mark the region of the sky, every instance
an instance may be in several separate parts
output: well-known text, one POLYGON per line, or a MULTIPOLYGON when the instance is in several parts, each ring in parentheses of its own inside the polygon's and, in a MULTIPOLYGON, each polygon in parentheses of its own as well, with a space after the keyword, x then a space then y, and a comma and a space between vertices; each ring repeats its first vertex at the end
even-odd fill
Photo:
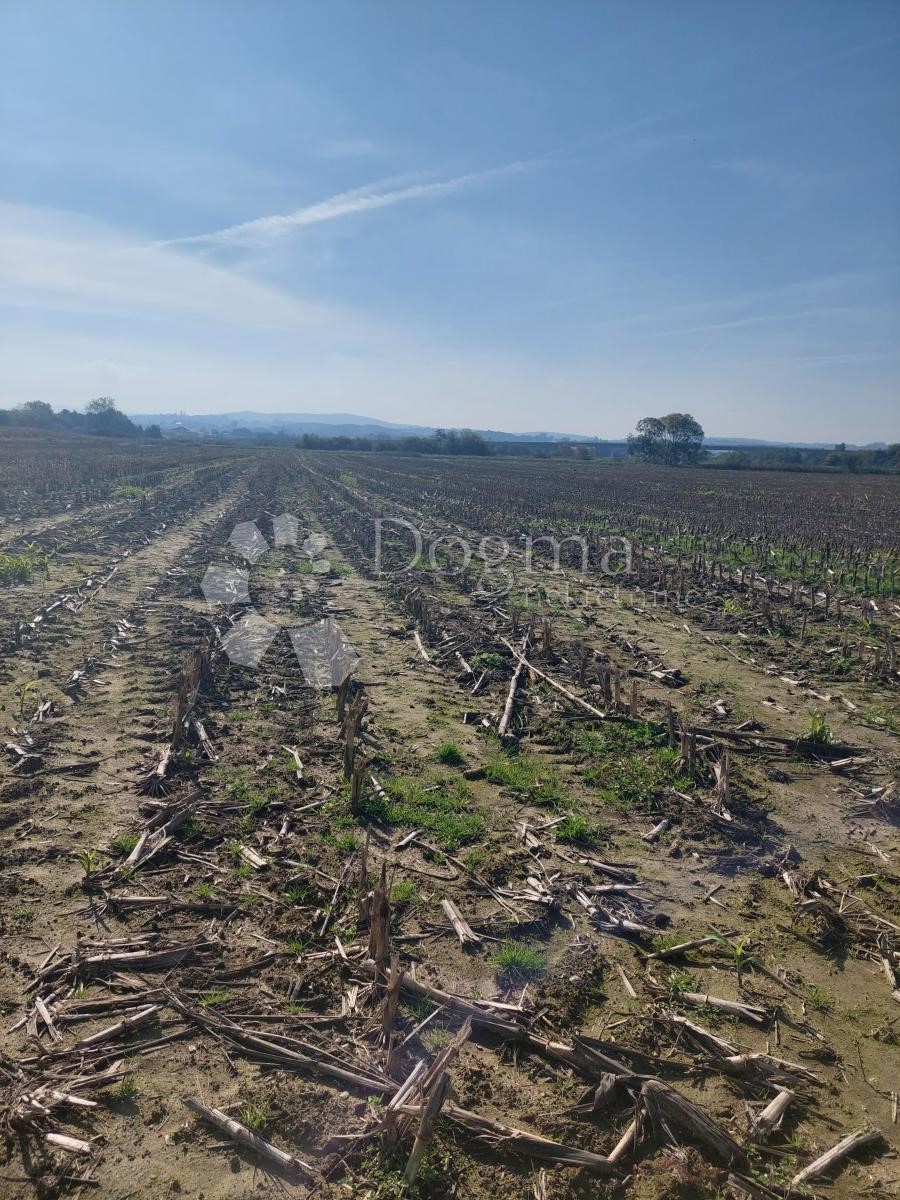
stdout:
POLYGON ((35 399, 77 408, 96 395, 112 395, 125 412, 350 412, 399 422, 623 436, 642 416, 689 410, 712 435, 861 443, 900 440, 900 8, 894 0, 408 0, 0 0, 0 407, 35 399))

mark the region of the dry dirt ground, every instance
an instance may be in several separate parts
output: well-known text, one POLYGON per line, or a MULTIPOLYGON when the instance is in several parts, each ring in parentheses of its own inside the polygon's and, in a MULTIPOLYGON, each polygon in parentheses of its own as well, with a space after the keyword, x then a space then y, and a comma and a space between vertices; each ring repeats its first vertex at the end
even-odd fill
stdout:
MULTIPOLYGON (((210 474, 176 473, 154 501, 125 501, 3 528, 4 546, 28 539, 53 550, 48 575, 4 590, 0 710, 6 748, 0 768, 0 1012, 0 1107, 6 1138, 0 1195, 241 1198, 255 1195, 398 1196, 420 1113, 390 1115, 391 1098, 413 1071, 448 1056, 449 1091, 409 1195, 483 1197, 802 1195, 804 1187, 835 1197, 897 1196, 900 1071, 900 904, 896 676, 855 671, 836 682, 825 674, 840 626, 814 614, 803 638, 762 629, 752 614, 721 623, 722 594, 710 583, 709 603, 655 605, 629 589, 584 589, 576 578, 540 562, 519 596, 490 597, 443 560, 399 574, 375 574, 370 529, 379 514, 413 516, 426 536, 477 534, 392 502, 389 476, 359 479, 336 456, 259 451, 210 474), (200 582, 215 563, 248 569, 253 606, 281 630, 257 667, 231 662, 220 644, 238 613, 207 605, 200 582), (287 634, 332 618, 361 659, 349 688, 311 688, 287 634), (235 525, 253 520, 270 543, 279 513, 298 517, 300 545, 273 546, 250 567, 227 541, 235 525), (186 1099, 218 1109, 299 1160, 280 1168, 197 1117, 186 1099), (847 1133, 873 1130, 879 1135, 809 1186, 790 1181, 847 1133), (763 1135, 752 1123, 782 1088, 794 1094, 779 1127, 763 1135), (497 733, 518 661, 506 643, 525 648, 505 739, 497 733), (803 742, 813 710, 827 721, 831 741, 803 742), (638 1139, 609 1157, 635 1119, 638 1139), (461 939, 448 918, 448 901, 465 922, 461 939), (373 949, 384 972, 372 982, 373 949)), ((862 622, 850 603, 843 624, 862 622)))

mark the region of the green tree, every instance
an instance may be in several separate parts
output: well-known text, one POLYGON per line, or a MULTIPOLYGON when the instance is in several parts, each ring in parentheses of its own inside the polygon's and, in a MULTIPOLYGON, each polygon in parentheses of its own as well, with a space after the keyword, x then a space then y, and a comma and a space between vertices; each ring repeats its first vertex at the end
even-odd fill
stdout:
POLYGON ((122 413, 118 410, 115 400, 109 397, 101 397, 90 400, 85 409, 89 431, 102 436, 114 436, 123 437, 136 436, 139 431, 137 427, 122 413))
POLYGON ((701 455, 704 430, 691 414, 683 413, 672 413, 662 417, 645 417, 637 423, 636 431, 628 437, 628 451, 630 456, 639 458, 643 461, 675 465, 696 462, 701 455))
POLYGON ((87 403, 85 411, 89 414, 97 416, 107 415, 118 411, 115 400, 110 397, 101 397, 93 399, 87 403))
POLYGON ((52 406, 48 403, 34 400, 25 402, 14 411, 16 415, 18 423, 29 426, 47 427, 53 423, 54 414, 52 406))

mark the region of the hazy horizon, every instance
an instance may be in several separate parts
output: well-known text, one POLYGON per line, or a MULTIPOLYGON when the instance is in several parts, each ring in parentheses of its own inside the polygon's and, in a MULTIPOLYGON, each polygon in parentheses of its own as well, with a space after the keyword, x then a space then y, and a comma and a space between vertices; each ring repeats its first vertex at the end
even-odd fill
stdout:
POLYGON ((228 4, 37 0, 0 10, 3 186, 0 196, 0 293, 6 333, 0 378, 0 408, 33 399, 78 408, 95 395, 113 395, 125 413, 345 412, 401 423, 622 437, 643 415, 689 410, 713 436, 813 442, 900 441, 900 244, 897 136, 900 131, 900 6, 869 2, 725 3, 575 3, 552 10, 500 0, 486 4, 228 4))
MULTIPOLYGON (((175 417, 234 420, 251 415, 258 419, 271 418, 273 423, 280 419, 299 419, 312 423, 316 421, 335 426, 373 423, 373 429, 385 428, 389 431, 395 428, 426 429, 474 429, 481 432, 508 433, 520 436, 525 435, 569 437, 588 437, 611 443, 624 442, 633 430, 588 433, 580 429, 561 429, 537 427, 515 430, 488 425, 472 426, 426 421, 392 422, 374 415, 335 411, 331 413, 317 413, 286 409, 280 412, 269 412, 264 409, 236 409, 211 412, 191 412, 184 408, 145 410, 135 409, 126 415, 136 418, 175 417)), ((789 439, 769 438, 715 429, 704 429, 705 441, 784 441, 789 439)), ((833 446, 834 440, 807 439, 792 439, 798 443, 833 446)), ((882 438, 874 438, 869 444, 890 444, 882 438)), ((858 444, 845 437, 837 440, 849 444, 858 444)))

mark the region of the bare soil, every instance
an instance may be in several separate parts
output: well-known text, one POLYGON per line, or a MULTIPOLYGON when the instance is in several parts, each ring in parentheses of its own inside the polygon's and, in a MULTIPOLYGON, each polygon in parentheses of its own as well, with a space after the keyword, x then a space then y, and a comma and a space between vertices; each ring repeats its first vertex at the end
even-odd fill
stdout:
MULTIPOLYGON (((889 792, 900 762, 896 673, 833 672, 831 648, 864 627, 863 601, 849 596, 839 619, 813 610, 803 632, 773 632, 737 588, 711 580, 696 603, 656 605, 629 588, 584 588, 575 572, 539 560, 519 595, 487 596, 447 558, 395 575, 374 572, 370 528, 379 514, 413 518, 426 535, 485 536, 393 495, 390 472, 333 456, 262 450, 201 476, 179 467, 155 498, 89 505, 74 515, 25 514, 2 531, 5 547, 36 539, 52 552, 49 575, 4 589, 0 713, 8 748, 0 768, 0 1102, 7 1142, 0 1194, 236 1198, 271 1194, 399 1196, 417 1117, 391 1149, 380 1132, 393 1087, 444 1051, 465 1023, 461 1005, 401 997, 387 1046, 382 1036, 384 991, 365 971, 383 867, 389 892, 391 946, 407 976, 513 1022, 522 1036, 506 1037, 478 1018, 450 1068, 452 1103, 496 1122, 607 1157, 633 1118, 643 1079, 658 1078, 700 1109, 741 1148, 730 1164, 689 1132, 650 1127, 606 1176, 552 1163, 440 1117, 412 1195, 473 1197, 699 1196, 788 1193, 793 1175, 851 1131, 875 1127, 882 1137, 811 1186, 834 1197, 896 1196, 900 1062, 900 841, 889 792), (219 642, 236 614, 208 606, 199 585, 209 564, 246 564, 227 542, 235 524, 253 520, 272 544, 272 517, 287 512, 328 541, 312 563, 302 546, 273 547, 250 570, 253 606, 282 630, 257 668, 231 663, 219 642), (343 767, 345 734, 336 693, 310 687, 286 632, 331 617, 361 657, 345 703, 366 700, 353 760, 365 764, 355 801, 343 767), (749 1125, 784 1082, 751 1069, 738 1074, 678 1022, 685 1018, 744 1053, 784 1060, 795 1098, 780 1129, 757 1143, 749 1125), (195 1117, 185 1098, 218 1108, 308 1165, 287 1176, 195 1117), (59 1090, 119 1062, 115 1083, 83 1092, 97 1107, 55 1102, 45 1114, 22 1101, 47 1083, 59 1090), (528 662, 609 719, 596 719, 526 667, 521 673, 507 739, 496 733, 524 635, 528 662), (190 812, 159 851, 132 870, 125 863, 142 831, 184 808, 190 812), (625 1074, 569 1061, 540 1044, 574 1047, 579 1037, 628 1068, 625 1074), (159 795, 146 779, 173 741, 173 713, 184 717, 159 795), (83 1045, 142 1005, 159 1005, 141 1025, 83 1045), (440 902, 452 901, 479 940, 462 946, 440 902), (647 956, 714 931, 721 939, 667 960, 647 956), (173 948, 162 964, 90 958, 173 948), (761 1009, 760 1019, 726 1014, 703 996, 761 1009), (212 648, 186 708, 191 656, 212 648), (47 1143, 48 1130, 85 1140, 85 1154, 47 1143), (827 722, 830 740, 804 742, 813 711, 827 722), (728 750, 729 794, 723 804, 713 772, 728 750), (234 1036, 234 1029, 268 1041, 268 1056, 234 1036), (337 1078, 334 1065, 384 1087, 337 1078), (698 732, 687 762, 680 731, 698 732)), ((895 637, 898 612, 887 602, 876 619, 895 637)), ((515 550, 509 566, 521 583, 525 563, 515 550)))

